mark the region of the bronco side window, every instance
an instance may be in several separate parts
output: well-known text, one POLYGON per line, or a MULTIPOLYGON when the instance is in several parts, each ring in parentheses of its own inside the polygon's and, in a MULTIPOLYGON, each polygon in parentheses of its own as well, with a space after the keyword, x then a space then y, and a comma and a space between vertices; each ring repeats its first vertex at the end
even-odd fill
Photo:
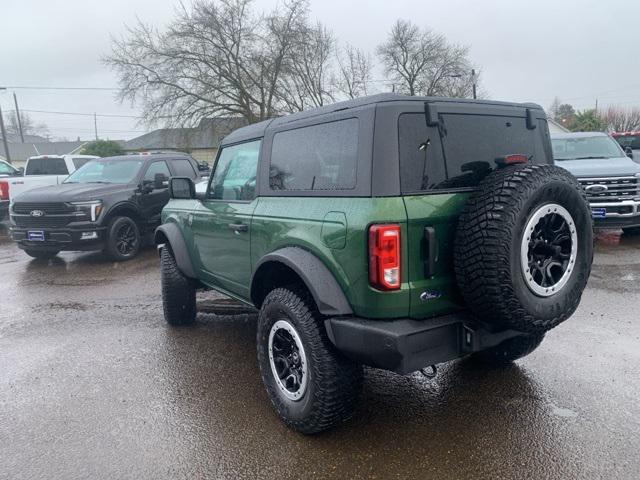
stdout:
POLYGON ((256 175, 261 141, 257 140, 223 148, 218 158, 212 180, 209 189, 208 198, 222 200, 239 201, 249 201, 255 199, 256 175))
POLYGON ((269 179, 271 190, 293 190, 297 191, 312 190, 350 190, 356 187, 356 170, 358 154, 358 120, 354 118, 304 127, 274 134, 269 179))

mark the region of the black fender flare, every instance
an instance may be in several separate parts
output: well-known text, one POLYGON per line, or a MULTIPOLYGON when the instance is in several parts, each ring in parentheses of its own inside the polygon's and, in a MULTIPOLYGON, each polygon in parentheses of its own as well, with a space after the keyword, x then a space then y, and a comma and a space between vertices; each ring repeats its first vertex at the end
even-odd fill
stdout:
POLYGON ((168 243, 177 265, 180 271, 186 276, 190 278, 196 278, 195 272, 184 238, 180 229, 175 223, 167 223, 159 226, 155 231, 154 236, 154 241, 158 246, 159 251, 165 243, 168 243))
POLYGON ((283 264, 295 272, 302 280, 314 299, 320 313, 327 316, 352 315, 353 311, 342 289, 331 272, 319 258, 310 252, 298 247, 286 247, 270 253, 261 258, 257 264, 251 279, 250 292, 254 291, 256 278, 262 266, 270 262, 275 262, 283 264))
POLYGON ((135 213, 138 218, 142 218, 143 216, 141 212, 139 207, 135 203, 128 200, 124 200, 109 206, 108 210, 105 212, 104 217, 105 219, 113 217, 114 212, 120 209, 124 210, 128 210, 135 213))

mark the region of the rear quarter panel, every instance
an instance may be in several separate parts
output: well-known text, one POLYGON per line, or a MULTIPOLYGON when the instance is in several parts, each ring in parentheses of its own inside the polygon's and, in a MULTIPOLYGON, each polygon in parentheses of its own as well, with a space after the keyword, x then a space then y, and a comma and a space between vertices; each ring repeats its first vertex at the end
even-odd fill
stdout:
MULTIPOLYGON (((251 247, 252 265, 256 265, 264 255, 284 247, 299 247, 311 252, 325 264, 335 277, 356 315, 371 318, 390 318, 407 316, 409 312, 409 288, 405 277, 400 290, 392 292, 380 292, 370 287, 368 279, 368 226, 372 223, 396 223, 400 225, 403 245, 406 241, 407 232, 406 213, 402 197, 389 198, 293 197, 261 197, 254 213, 251 228, 251 247), (345 242, 338 239, 341 228, 344 232, 345 242), (341 226, 339 218, 346 219, 346 225, 341 226)), ((408 259, 402 256, 402 269, 406 273, 408 259)))

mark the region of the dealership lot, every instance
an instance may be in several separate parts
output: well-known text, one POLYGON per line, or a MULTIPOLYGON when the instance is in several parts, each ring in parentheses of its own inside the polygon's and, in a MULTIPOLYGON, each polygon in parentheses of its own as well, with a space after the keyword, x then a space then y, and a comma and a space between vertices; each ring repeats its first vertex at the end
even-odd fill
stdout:
POLYGON ((200 298, 198 322, 194 328, 170 329, 163 322, 156 252, 149 248, 133 261, 114 264, 98 253, 64 253, 50 262, 33 261, 8 241, 4 227, 0 232, 0 439, 0 478, 315 478, 338 477, 371 478, 637 478, 640 467, 640 403, 640 327, 638 317, 640 302, 640 238, 619 238, 615 233, 599 235, 592 277, 576 316, 550 333, 540 350, 506 370, 484 370, 464 360, 443 366, 434 381, 417 374, 404 377, 371 369, 366 370, 364 394, 354 420, 340 428, 315 437, 304 437, 287 429, 270 409, 255 360, 255 314, 208 294, 200 298))

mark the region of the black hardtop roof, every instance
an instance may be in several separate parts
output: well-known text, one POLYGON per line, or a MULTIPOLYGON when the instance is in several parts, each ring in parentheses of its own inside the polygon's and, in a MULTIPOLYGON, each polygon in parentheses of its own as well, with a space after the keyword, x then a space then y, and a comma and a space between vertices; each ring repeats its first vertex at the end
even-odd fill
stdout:
POLYGON ((413 96, 391 93, 382 93, 339 102, 332 104, 258 122, 238 129, 229 134, 222 140, 221 145, 225 145, 262 137, 268 127, 276 127, 288 123, 334 112, 387 102, 404 102, 408 101, 425 102, 437 102, 460 103, 529 108, 543 110, 541 106, 534 103, 520 103, 486 100, 480 100, 444 97, 425 97, 413 96))

